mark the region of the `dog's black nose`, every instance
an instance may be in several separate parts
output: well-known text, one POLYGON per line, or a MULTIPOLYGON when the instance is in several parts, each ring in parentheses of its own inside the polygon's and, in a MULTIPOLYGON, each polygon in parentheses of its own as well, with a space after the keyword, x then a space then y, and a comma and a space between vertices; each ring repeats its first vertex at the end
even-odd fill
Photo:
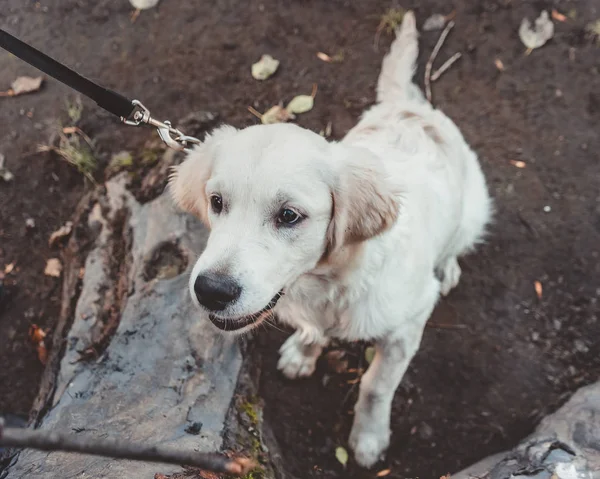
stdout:
POLYGON ((213 273, 206 273, 198 276, 195 281, 194 286, 194 290, 199 303, 210 311, 222 311, 231 303, 238 299, 241 294, 241 287, 230 277, 224 275, 213 273))

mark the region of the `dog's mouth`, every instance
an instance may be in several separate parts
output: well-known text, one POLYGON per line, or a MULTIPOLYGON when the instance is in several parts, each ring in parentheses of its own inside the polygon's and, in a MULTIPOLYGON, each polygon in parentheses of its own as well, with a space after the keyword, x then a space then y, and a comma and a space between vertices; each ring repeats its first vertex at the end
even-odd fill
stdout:
POLYGON ((274 308, 278 301, 284 293, 281 289, 263 309, 253 314, 242 317, 234 318, 223 318, 210 313, 209 316, 210 321, 219 329, 230 332, 239 330, 250 325, 257 323, 263 319, 269 311, 270 311, 274 308))

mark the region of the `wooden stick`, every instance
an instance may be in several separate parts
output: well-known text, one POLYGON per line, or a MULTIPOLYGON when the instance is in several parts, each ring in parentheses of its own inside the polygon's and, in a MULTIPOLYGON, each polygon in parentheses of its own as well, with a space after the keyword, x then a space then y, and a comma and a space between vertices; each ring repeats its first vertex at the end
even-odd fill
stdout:
POLYGON ((438 69, 431 75, 431 81, 434 82, 438 80, 440 76, 448 70, 455 62, 461 58, 462 54, 458 52, 451 57, 438 69))
POLYGON ((449 32, 453 27, 456 23, 454 21, 450 21, 445 28, 441 34, 432 52, 426 65, 425 75, 425 79, 426 95, 428 101, 431 102, 432 98, 431 87, 431 72, 433 63, 439 52, 449 32))
POLYGON ((225 473, 237 476, 243 476, 256 467, 255 461, 245 458, 236 458, 230 459, 215 453, 205 453, 179 449, 150 444, 146 445, 117 441, 99 440, 95 438, 70 435, 36 429, 4 428, 4 420, 0 417, 0 446, 9 447, 35 449, 45 451, 53 451, 72 452, 116 458, 142 461, 192 466, 216 473, 225 473))

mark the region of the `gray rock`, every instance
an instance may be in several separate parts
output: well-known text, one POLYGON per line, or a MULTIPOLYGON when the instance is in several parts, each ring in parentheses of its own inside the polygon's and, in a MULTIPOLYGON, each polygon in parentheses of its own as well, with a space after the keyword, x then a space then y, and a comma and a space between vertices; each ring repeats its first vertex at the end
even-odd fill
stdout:
MULTIPOLYGON (((222 445, 224 425, 242 363, 241 354, 235 340, 219 334, 208 323, 196 321, 187 286, 188 276, 194 260, 204 247, 208 233, 197 220, 175 210, 167 193, 144 205, 139 204, 125 188, 123 176, 108 182, 105 205, 94 207, 89 221, 98 233, 94 247, 87 258, 83 283, 72 328, 69 332, 51 409, 41 421, 41 428, 106 439, 157 442, 164 445, 207 452, 218 451, 222 445), (106 311, 113 312, 116 307, 120 320, 106 348, 97 358, 81 360, 81 352, 90 347, 108 321, 106 311), (187 263, 187 267, 152 277, 148 263, 158 258, 167 263, 169 254, 175 254, 174 263, 187 263), (115 241, 120 238, 126 259, 115 258, 115 241), (123 231, 117 231, 118 218, 126 218, 122 223, 123 231), (163 247, 166 254, 157 254, 163 247)), ((152 478, 157 471, 166 474, 180 471, 180 467, 73 454, 23 450, 8 471, 8 478, 116 477, 133 478, 152 478)))
POLYGON ((492 479, 600 479, 600 381, 577 391, 568 402, 553 414, 543 419, 534 433, 524 440, 513 450, 492 456, 456 474, 451 475, 452 479, 471 479, 475 477, 492 479))

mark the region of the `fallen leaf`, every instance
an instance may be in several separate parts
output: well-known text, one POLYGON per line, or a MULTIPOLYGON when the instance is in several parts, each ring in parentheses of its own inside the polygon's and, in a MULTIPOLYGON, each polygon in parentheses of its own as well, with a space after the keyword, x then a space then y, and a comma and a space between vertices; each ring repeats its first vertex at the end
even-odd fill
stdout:
POLYGON ((506 70, 505 69, 503 62, 499 59, 496 59, 495 62, 494 62, 497 69, 502 72, 502 71, 506 70))
POLYGON ((542 285, 540 281, 535 281, 534 284, 535 291, 538 298, 539 299, 541 300, 542 298, 543 290, 542 285))
POLYGON ((293 98, 287 105, 286 110, 292 114, 299 114, 304 113, 309 111, 313 108, 314 104, 314 99, 316 95, 318 89, 317 84, 313 84, 311 95, 299 95, 293 98))
POLYGON ((43 341, 39 343, 38 344, 36 348, 39 360, 42 365, 46 365, 48 353, 47 350, 45 343, 43 341))
POLYGON ((369 365, 373 361, 375 354, 375 348, 372 346, 370 346, 366 348, 364 354, 365 359, 369 365))
POLYGON ((254 115, 260 119, 263 124, 267 124, 282 123, 290 120, 295 118, 295 116, 287 110, 280 104, 272 107, 263 114, 260 113, 252 107, 248 107, 248 110, 254 115))
POLYGON ((156 6, 158 4, 159 0, 130 0, 131 5, 135 8, 139 10, 143 10, 152 8, 156 6))
POLYGON ((289 112, 293 114, 299 114, 304 113, 309 111, 313 108, 314 104, 314 98, 309 95, 300 95, 293 98, 287 106, 286 109, 289 112))
POLYGON ((46 336, 46 332, 41 329, 40 327, 35 324, 32 324, 29 329, 28 333, 31 341, 36 347, 38 358, 43 365, 45 365, 47 360, 47 349, 44 340, 46 336))
POLYGON ((1 178, 6 182, 7 182, 11 181, 14 177, 14 175, 7 169, 6 169, 4 165, 5 161, 5 157, 4 155, 0 153, 0 178, 1 178))
POLYGON ((349 458, 348 453, 345 448, 344 448, 340 446, 336 448, 335 452, 335 456, 338 461, 342 466, 346 467, 349 458))
POLYGON ((341 63, 344 59, 344 53, 341 51, 339 52, 333 56, 329 56, 329 55, 323 52, 317 52, 317 57, 323 61, 329 63, 341 63))
POLYGON ((325 356, 328 366, 329 370, 338 374, 344 373, 348 371, 348 360, 344 358, 346 357, 346 352, 342 350, 333 350, 328 352, 325 356))
POLYGON ((44 330, 35 324, 32 324, 29 329, 28 333, 31 341, 35 344, 40 343, 38 342, 43 341, 47 334, 43 331, 44 330))
POLYGON ((73 224, 71 221, 67 221, 65 224, 51 234, 48 243, 51 248, 55 243, 64 238, 70 235, 72 231, 73 224))
POLYGON ((7 92, 7 96, 16 96, 24 94, 38 91, 40 89, 43 82, 43 77, 33 77, 23 76, 17 78, 11 85, 11 89, 7 92))
POLYGON ((526 54, 532 53, 531 51, 544 45, 549 39, 553 37, 554 31, 554 25, 550 19, 547 11, 543 10, 538 18, 536 19, 533 28, 529 19, 525 17, 522 21, 519 30, 519 36, 522 42, 527 48, 526 54))
POLYGON ((55 277, 60 277, 62 270, 62 265, 59 259, 55 258, 50 258, 47 262, 44 272, 45 275, 55 277))
POLYGON ((269 55, 265 55, 267 54, 261 56, 260 60, 252 65, 251 71, 252 75, 255 79, 260 81, 265 80, 274 74, 278 68, 280 62, 269 55))
POLYGON ((589 23, 585 26, 585 31, 590 35, 599 39, 600 39, 600 19, 598 19, 594 21, 589 23))
POLYGON ((13 272, 15 265, 14 261, 13 263, 12 263, 5 265, 4 272, 4 274, 8 275, 9 274, 13 272))
POLYGON ((219 479, 222 477, 217 474, 213 472, 204 470, 203 470, 196 471, 202 479, 219 479))
POLYGON ((446 16, 439 14, 433 14, 428 18, 424 21, 422 28, 423 31, 430 31, 441 30, 444 26, 446 22, 446 16))
POLYGON ((328 55, 325 53, 321 52, 317 52, 317 54, 316 54, 318 58, 325 62, 331 63, 332 62, 332 58, 328 55))
POLYGON ((510 160, 510 163, 516 167, 519 168, 524 168, 526 167, 526 163, 524 161, 516 160, 510 160))
POLYGON ((379 477, 384 477, 390 474, 391 473, 391 469, 386 469, 379 471, 376 476, 379 477))
POLYGON ((451 475, 449 474, 443 476, 441 476, 440 479, 451 479, 451 475))
POLYGON ((555 9, 553 9, 551 13, 553 19, 560 22, 565 22, 567 21, 567 17, 563 14, 562 14, 555 9))

